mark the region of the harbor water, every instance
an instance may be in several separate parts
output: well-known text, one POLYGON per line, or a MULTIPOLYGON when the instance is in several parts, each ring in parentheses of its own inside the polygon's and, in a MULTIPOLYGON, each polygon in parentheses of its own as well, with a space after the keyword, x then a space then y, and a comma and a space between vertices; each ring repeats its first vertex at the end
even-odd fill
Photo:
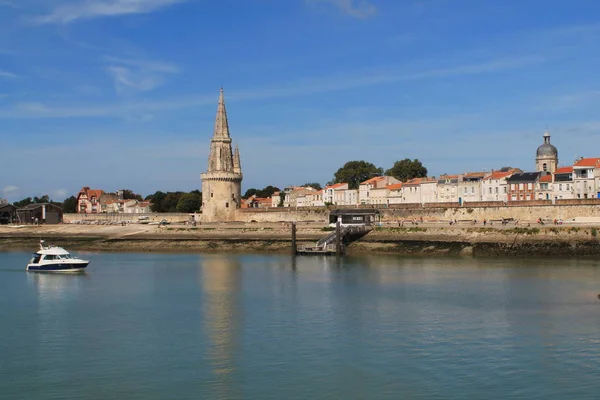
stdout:
POLYGON ((291 257, 279 255, 220 255, 132 253, 77 253, 92 261, 85 274, 25 273, 28 253, 0 252, 0 397, 4 399, 514 399, 598 399, 600 393, 600 262, 592 259, 500 258, 405 258, 393 256, 345 257, 291 257))

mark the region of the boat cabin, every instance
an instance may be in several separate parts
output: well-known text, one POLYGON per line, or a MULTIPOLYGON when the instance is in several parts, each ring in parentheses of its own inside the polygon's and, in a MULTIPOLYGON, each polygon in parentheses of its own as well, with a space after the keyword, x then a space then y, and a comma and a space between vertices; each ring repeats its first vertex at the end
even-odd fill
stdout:
POLYGON ((380 221, 380 212, 376 209, 336 209, 330 211, 329 218, 329 224, 335 225, 339 219, 342 226, 354 225, 361 226, 372 226, 378 224, 380 221))

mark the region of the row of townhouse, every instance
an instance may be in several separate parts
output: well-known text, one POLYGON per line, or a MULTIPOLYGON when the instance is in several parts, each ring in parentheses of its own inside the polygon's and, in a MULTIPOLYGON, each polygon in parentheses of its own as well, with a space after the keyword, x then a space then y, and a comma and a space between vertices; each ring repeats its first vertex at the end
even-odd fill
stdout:
POLYGON ((88 187, 83 187, 77 195, 77 213, 84 214, 111 213, 125 213, 138 214, 151 212, 150 208, 151 204, 149 201, 141 201, 134 199, 123 199, 121 191, 115 193, 107 193, 99 189, 91 189, 88 187))

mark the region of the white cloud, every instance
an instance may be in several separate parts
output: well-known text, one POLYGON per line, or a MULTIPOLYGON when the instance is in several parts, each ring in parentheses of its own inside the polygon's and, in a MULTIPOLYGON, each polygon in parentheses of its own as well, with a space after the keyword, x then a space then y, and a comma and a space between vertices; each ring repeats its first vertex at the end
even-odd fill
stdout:
POLYGON ((111 63, 106 69, 113 78, 117 92, 122 93, 129 90, 138 91, 150 91, 165 82, 164 75, 178 73, 180 70, 176 65, 163 62, 149 60, 125 58, 111 57, 108 56, 103 59, 111 63))
POLYGON ((19 187, 12 185, 11 185, 4 187, 3 190, 4 195, 9 196, 19 191, 19 187))
POLYGON ((139 71, 136 73, 132 72, 129 68, 118 66, 111 66, 106 69, 113 78, 117 92, 122 93, 128 89, 132 89, 138 91, 148 91, 153 89, 160 85, 163 82, 161 78, 152 74, 147 73, 143 71, 139 71))
POLYGON ((180 72, 180 68, 176 65, 164 62, 150 60, 134 59, 107 56, 103 58, 110 63, 119 64, 135 67, 145 70, 150 71, 165 73, 176 73, 180 72))
POLYGON ((15 74, 7 71, 3 70, 0 69, 0 78, 2 78, 13 79, 18 77, 19 76, 15 74))
POLYGON ((178 3, 182 3, 189 0, 85 0, 72 3, 64 3, 51 11, 50 13, 33 18, 33 22, 38 24, 57 23, 66 24, 77 20, 133 14, 149 13, 178 3))
POLYGON ((57 189, 52 192, 53 196, 52 198, 57 201, 61 201, 69 196, 69 194, 68 190, 64 189, 57 189))
POLYGON ((337 8, 341 12, 347 15, 357 18, 366 18, 376 14, 377 10, 376 6, 369 1, 365 0, 306 0, 307 2, 312 3, 327 3, 337 8))

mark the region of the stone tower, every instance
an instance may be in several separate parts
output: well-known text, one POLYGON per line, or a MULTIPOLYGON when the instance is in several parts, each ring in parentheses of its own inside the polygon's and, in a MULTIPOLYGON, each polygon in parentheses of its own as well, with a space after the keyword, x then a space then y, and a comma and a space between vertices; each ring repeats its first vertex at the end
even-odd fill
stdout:
POLYGON ((232 151, 232 140, 230 136, 227 116, 224 99, 223 89, 221 88, 213 134, 208 161, 208 169, 206 173, 201 174, 203 203, 202 208, 202 222, 226 222, 235 220, 235 210, 241 206, 241 182, 243 178, 241 167, 239 151, 237 147, 232 151))
POLYGON ((543 136, 544 140, 544 144, 538 147, 536 155, 536 171, 544 173, 553 173, 556 171, 558 164, 558 152, 557 148, 550 143, 550 139, 551 135, 546 131, 543 136))

